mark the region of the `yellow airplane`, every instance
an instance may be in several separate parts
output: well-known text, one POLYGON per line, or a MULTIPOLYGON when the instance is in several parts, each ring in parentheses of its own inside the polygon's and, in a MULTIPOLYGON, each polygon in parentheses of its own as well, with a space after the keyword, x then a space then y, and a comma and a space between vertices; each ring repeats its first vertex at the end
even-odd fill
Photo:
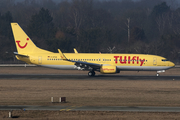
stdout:
POLYGON ((90 76, 94 76, 95 75, 95 71, 105 74, 120 73, 120 71, 157 71, 157 76, 158 76, 160 72, 165 72, 166 69, 170 69, 176 65, 174 63, 169 61, 165 58, 160 56, 155 55, 135 54, 106 54, 96 53, 98 54, 90 53, 78 53, 76 49, 74 49, 74 53, 62 53, 60 49, 57 49, 59 53, 55 53, 45 50, 38 48, 26 34, 18 24, 19 23, 11 23, 11 25, 14 37, 17 50, 18 51, 13 53, 15 54, 17 59, 25 62, 29 64, 34 64, 40 66, 51 68, 67 70, 84 70, 89 71, 88 75, 90 76))

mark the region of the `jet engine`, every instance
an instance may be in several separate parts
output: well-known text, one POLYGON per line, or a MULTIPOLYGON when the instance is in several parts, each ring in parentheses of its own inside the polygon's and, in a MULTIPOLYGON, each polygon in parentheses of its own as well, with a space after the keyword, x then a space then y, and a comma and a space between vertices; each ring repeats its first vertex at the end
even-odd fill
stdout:
POLYGON ((117 69, 116 66, 103 66, 100 68, 100 72, 104 74, 110 74, 117 73, 117 69))

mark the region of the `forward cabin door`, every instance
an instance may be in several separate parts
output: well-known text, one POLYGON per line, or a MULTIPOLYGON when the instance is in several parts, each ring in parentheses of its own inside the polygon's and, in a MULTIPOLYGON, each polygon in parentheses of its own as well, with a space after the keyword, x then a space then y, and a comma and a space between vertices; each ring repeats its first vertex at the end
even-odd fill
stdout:
POLYGON ((42 56, 38 56, 38 64, 42 64, 42 56))
POLYGON ((153 65, 157 65, 157 58, 155 56, 153 59, 153 65))

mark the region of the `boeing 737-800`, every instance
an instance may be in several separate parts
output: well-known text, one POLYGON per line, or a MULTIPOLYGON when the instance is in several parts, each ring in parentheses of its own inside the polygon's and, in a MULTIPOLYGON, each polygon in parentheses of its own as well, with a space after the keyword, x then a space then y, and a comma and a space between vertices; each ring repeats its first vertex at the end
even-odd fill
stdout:
POLYGON ((88 75, 90 76, 94 76, 95 75, 95 71, 97 71, 104 74, 109 74, 118 73, 121 71, 157 71, 157 76, 159 72, 163 72, 167 69, 169 69, 175 66, 175 64, 174 63, 169 61, 165 58, 160 56, 155 55, 137 54, 106 54, 96 53, 98 54, 90 53, 78 53, 74 48, 75 53, 62 53, 60 49, 57 49, 59 53, 55 53, 45 50, 38 48, 26 34, 23 30, 18 24, 19 23, 11 23, 11 25, 17 50, 18 51, 13 53, 15 54, 17 59, 25 62, 29 64, 34 64, 40 66, 65 70, 84 70, 89 71, 88 75))

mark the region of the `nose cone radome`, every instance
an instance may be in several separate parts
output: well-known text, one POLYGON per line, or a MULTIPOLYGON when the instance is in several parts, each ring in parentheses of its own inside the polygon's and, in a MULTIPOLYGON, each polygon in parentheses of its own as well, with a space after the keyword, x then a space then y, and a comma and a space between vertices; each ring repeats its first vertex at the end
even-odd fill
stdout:
POLYGON ((176 65, 172 62, 170 62, 169 65, 170 66, 174 67, 176 65))

